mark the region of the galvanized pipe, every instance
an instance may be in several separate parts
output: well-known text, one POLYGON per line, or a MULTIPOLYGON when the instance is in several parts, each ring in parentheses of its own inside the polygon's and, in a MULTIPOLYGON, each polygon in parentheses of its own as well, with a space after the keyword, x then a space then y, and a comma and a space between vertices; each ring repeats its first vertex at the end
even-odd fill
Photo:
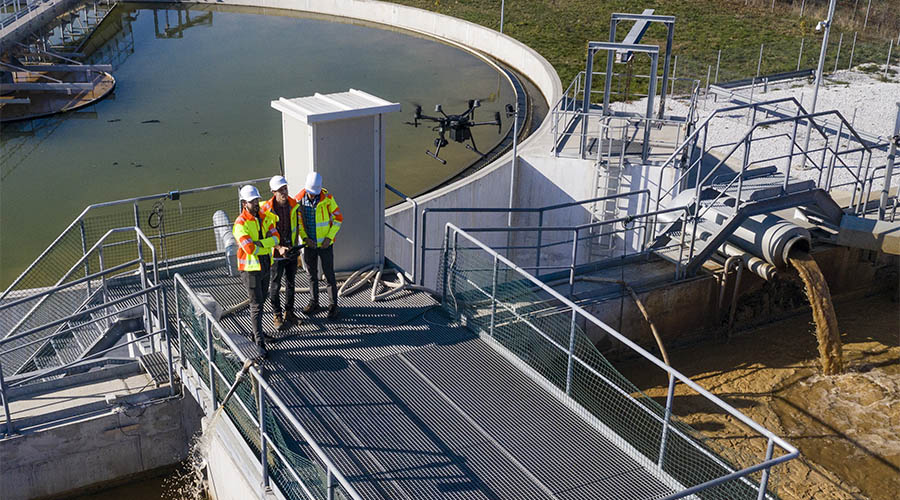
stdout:
MULTIPOLYGON (((265 498, 266 491, 270 489, 269 484, 269 479, 267 454, 267 442, 265 438, 265 393, 261 390, 257 390, 258 394, 258 418, 260 437, 260 459, 262 470, 262 479, 261 484, 262 490, 260 493, 261 498, 265 498)), ((243 373, 239 373, 236 377, 232 391, 236 388, 243 373)), ((244 363, 248 368, 251 364, 249 361, 244 363)))

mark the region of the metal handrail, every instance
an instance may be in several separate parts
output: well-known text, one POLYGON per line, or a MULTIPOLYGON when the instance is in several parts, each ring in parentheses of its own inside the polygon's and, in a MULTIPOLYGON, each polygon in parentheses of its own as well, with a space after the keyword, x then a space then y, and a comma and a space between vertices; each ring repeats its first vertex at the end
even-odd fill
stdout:
MULTIPOLYGON (((420 258, 420 285, 424 285, 426 251, 432 251, 440 248, 427 248, 427 219, 428 213, 538 213, 539 226, 543 226, 544 213, 550 211, 604 201, 641 195, 645 195, 645 213, 649 207, 650 199, 650 190, 645 188, 638 190, 592 198, 584 200, 563 203, 534 208, 528 207, 488 207, 484 208, 464 207, 447 208, 443 207, 427 207, 422 210, 422 231, 421 246, 419 254, 420 258)), ((538 263, 540 262, 541 237, 539 232, 537 259, 538 263)))
MULTIPOLYGON (((451 223, 445 225, 447 245, 451 240, 450 233, 454 233, 454 240, 460 235, 483 250, 493 258, 495 263, 503 263, 543 292, 549 295, 573 311, 573 323, 576 314, 598 327, 664 371, 669 375, 669 392, 666 409, 666 419, 671 413, 671 407, 676 379, 683 383, 736 419, 767 438, 769 442, 765 461, 761 463, 692 487, 667 498, 680 498, 694 492, 732 479, 744 477, 756 471, 770 467, 797 457, 800 453, 797 449, 781 438, 732 407, 675 369, 667 365, 631 340, 603 322, 534 276, 527 272, 480 241, 451 223), (785 450, 786 454, 776 458, 772 458, 772 448, 773 442, 785 450)), ((589 368, 590 364, 574 355, 574 341, 570 341, 570 345, 568 349, 554 341, 553 346, 567 352, 570 360, 569 373, 571 374, 571 362, 578 362, 581 366, 589 368)), ((767 475, 764 476, 759 488, 762 494, 766 489, 767 475)), ((674 432, 679 429, 669 428, 674 432)))
MULTIPOLYGON (((40 292, 38 295, 42 295, 41 299, 4 335, 4 339, 11 337, 39 308, 46 300, 50 294, 68 287, 63 282, 85 263, 97 248, 102 248, 103 242, 111 235, 124 232, 135 231, 136 237, 141 240, 151 249, 152 257, 154 264, 154 272, 157 269, 156 252, 155 248, 143 232, 137 227, 127 227, 125 228, 115 228, 108 231, 69 269, 51 289, 40 292)), ((4 309, 0 306, 0 310, 4 309)))
MULTIPOLYGON (((265 393, 275 404, 292 425, 293 429, 300 434, 319 459, 325 466, 329 474, 333 475, 341 485, 346 493, 354 500, 363 500, 345 477, 332 462, 306 429, 293 414, 289 408, 270 385, 265 380, 262 375, 255 367, 251 367, 248 372, 258 384, 260 391, 265 393)), ((249 361, 238 348, 219 322, 203 307, 199 307, 199 312, 205 317, 208 324, 217 330, 221 338, 232 351, 242 364, 249 361)), ((201 304, 199 298, 180 273, 175 273, 174 278, 176 298, 179 290, 183 290, 194 304, 201 304)), ((199 349, 209 364, 215 364, 203 349, 199 349)), ((267 467, 265 460, 263 460, 263 468, 267 467)), ((263 424, 259 423, 261 433, 263 424)), ((178 327, 179 331, 181 327, 179 323, 178 327)))
POLYGON ((92 210, 119 205, 134 204, 143 201, 155 200, 169 198, 175 195, 179 196, 204 192, 267 181, 268 177, 250 180, 216 185, 190 189, 130 198, 88 205, 32 263, 0 294, 0 300, 2 300, 47 256, 77 225, 83 221, 92 210))
POLYGON ((414 284, 416 280, 416 264, 418 261, 418 251, 416 243, 418 240, 418 209, 419 205, 417 201, 388 184, 385 182, 385 187, 392 192, 402 198, 407 202, 411 203, 412 207, 413 231, 412 239, 402 233, 385 221, 385 225, 394 231, 410 243, 412 251, 411 272, 406 272, 407 278, 414 284))

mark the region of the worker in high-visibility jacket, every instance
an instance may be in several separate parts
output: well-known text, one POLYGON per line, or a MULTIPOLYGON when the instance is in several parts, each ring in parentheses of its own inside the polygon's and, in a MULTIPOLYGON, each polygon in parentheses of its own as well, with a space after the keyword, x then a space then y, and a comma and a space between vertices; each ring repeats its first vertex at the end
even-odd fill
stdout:
POLYGON ((247 289, 251 319, 253 339, 264 355, 266 351, 264 339, 271 338, 263 333, 261 313, 267 296, 270 271, 270 259, 274 252, 281 256, 284 252, 279 247, 280 237, 276 227, 277 215, 261 209, 259 202, 260 198, 259 192, 254 186, 246 185, 240 189, 240 195, 242 212, 235 221, 233 228, 233 234, 238 244, 237 261, 243 284, 247 289))
POLYGON ((331 303, 328 309, 328 318, 333 319, 338 315, 337 288, 334 270, 333 243, 343 221, 343 216, 334 197, 322 188, 322 178, 318 172, 309 172, 303 189, 295 196, 300 205, 301 222, 298 226, 299 235, 304 244, 304 262, 310 279, 311 299, 303 313, 309 316, 319 310, 318 261, 321 261, 331 299, 331 303))
POLYGON ((269 293, 269 297, 274 315, 273 319, 275 327, 280 330, 285 323, 294 324, 301 324, 294 312, 295 280, 298 263, 296 256, 290 257, 289 250, 298 245, 298 212, 300 205, 295 199, 288 195, 288 184, 285 178, 279 174, 271 178, 269 183, 273 196, 261 204, 261 210, 277 215, 276 228, 280 237, 279 245, 282 256, 275 255, 271 267, 269 293), (283 313, 280 294, 282 275, 285 281, 285 308, 283 313))

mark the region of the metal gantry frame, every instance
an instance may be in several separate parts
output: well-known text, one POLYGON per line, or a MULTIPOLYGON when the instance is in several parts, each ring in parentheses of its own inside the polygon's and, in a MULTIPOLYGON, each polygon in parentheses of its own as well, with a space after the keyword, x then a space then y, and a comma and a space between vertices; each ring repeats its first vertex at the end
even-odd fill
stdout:
POLYGON ((660 106, 658 118, 663 118, 668 82, 674 31, 675 17, 645 14, 612 13, 609 42, 588 42, 586 61, 584 95, 582 111, 585 119, 582 125, 582 151, 587 133, 587 117, 590 111, 593 68, 593 59, 598 51, 607 50, 607 59, 603 97, 603 116, 610 115, 610 98, 615 52, 640 52, 649 54, 651 58, 650 78, 642 155, 642 159, 647 159, 650 131, 650 120, 653 116, 654 102, 656 92, 659 51, 659 46, 633 43, 616 43, 616 29, 619 21, 658 22, 665 24, 667 28, 667 38, 661 87, 660 106))

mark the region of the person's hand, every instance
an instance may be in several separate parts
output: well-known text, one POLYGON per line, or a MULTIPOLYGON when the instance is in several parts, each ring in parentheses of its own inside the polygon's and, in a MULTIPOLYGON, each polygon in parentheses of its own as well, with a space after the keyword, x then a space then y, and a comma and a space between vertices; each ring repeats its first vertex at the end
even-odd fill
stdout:
POLYGON ((310 248, 315 248, 315 242, 310 238, 308 237, 304 239, 304 245, 310 248))
POLYGON ((322 243, 321 248, 328 248, 331 244, 331 239, 327 237, 325 237, 322 243))
POLYGON ((288 250, 289 250, 287 246, 279 245, 275 247, 275 252, 276 256, 281 257, 285 256, 288 250))

